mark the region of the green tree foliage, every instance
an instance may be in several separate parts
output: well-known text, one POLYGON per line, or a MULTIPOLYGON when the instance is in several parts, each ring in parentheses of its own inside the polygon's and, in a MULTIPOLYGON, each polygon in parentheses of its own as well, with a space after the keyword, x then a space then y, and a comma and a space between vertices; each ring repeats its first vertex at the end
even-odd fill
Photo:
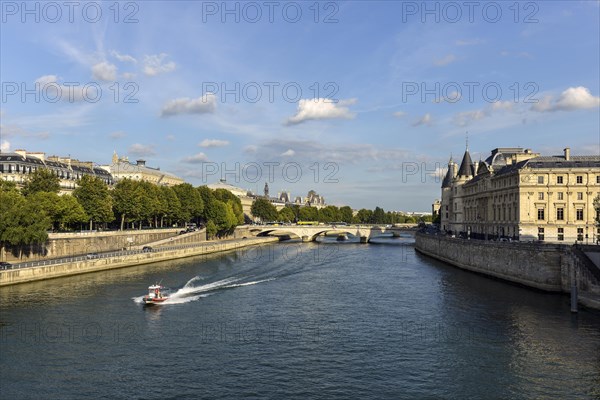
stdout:
POLYGON ((289 207, 283 207, 278 213, 278 221, 285 222, 294 222, 296 217, 294 211, 289 207))
POLYGON ((352 209, 348 206, 344 206, 339 209, 340 217, 340 221, 348 223, 352 223, 353 221, 353 213, 352 209))
POLYGON ((256 198, 251 207, 251 212, 254 217, 259 218, 264 222, 273 221, 277 220, 278 214, 275 206, 265 199, 261 198, 256 198))
POLYGON ((214 239, 217 233, 217 228, 215 224, 212 220, 209 220, 206 225, 206 229, 207 239, 210 240, 214 239))
POLYGON ((376 207, 372 215, 372 223, 377 224, 384 224, 387 222, 386 219, 386 215, 385 211, 381 208, 380 207, 376 207))
POLYGON ((19 256, 22 256, 22 247, 27 245, 43 243, 48 239, 47 230, 51 228, 51 221, 44 210, 40 206, 39 202, 30 199, 23 196, 15 190, 2 190, 0 193, 0 241, 4 245, 19 247, 19 256))
POLYGON ((357 223, 368 224, 373 223, 373 212, 372 210, 364 209, 360 209, 357 214, 356 217, 356 221, 357 223))
POLYGON ((49 217, 54 230, 64 230, 70 226, 75 226, 88 220, 87 215, 79 202, 73 196, 69 195, 59 196, 58 194, 50 192, 37 192, 28 196, 28 200, 35 204, 35 207, 41 209, 49 217))
POLYGON ((230 233, 237 224, 237 219, 230 204, 225 203, 216 199, 209 203, 209 205, 206 210, 208 220, 213 222, 217 229, 217 233, 220 235, 230 233))
MULTIPOLYGON (((166 212, 164 216, 167 221, 170 226, 175 222, 182 220, 182 209, 180 201, 175 192, 172 188, 165 186, 160 187, 163 194, 163 198, 166 203, 166 212)), ((162 227, 162 221, 161 224, 162 227)))
MULTIPOLYGON (((244 224, 244 216, 243 209, 241 201, 238 196, 235 195, 231 192, 225 189, 217 189, 213 192, 215 198, 226 203, 231 205, 234 214, 236 218, 236 224, 244 224)), ((209 188, 206 189, 210 190, 209 188)))
POLYGON ((197 187, 197 191, 199 192, 201 198, 202 198, 205 208, 202 217, 205 221, 209 221, 206 215, 206 208, 208 204, 217 199, 216 198, 214 192, 209 188, 205 185, 197 187))
POLYGON ((203 218, 205 205, 204 202, 199 191, 194 188, 191 184, 184 183, 174 186, 173 188, 181 204, 181 218, 182 222, 189 222, 195 219, 203 218))
POLYGON ((120 229, 123 230, 125 223, 139 219, 141 203, 138 192, 136 190, 137 182, 130 179, 123 179, 116 183, 111 193, 113 204, 114 213, 120 217, 120 229))
POLYGON ((84 175, 78 182, 78 187, 73 191, 73 195, 83 207, 89 219, 91 231, 93 228, 93 223, 104 223, 111 222, 114 218, 112 207, 112 198, 109 193, 107 185, 102 179, 88 175, 84 175))
POLYGON ((319 221, 319 210, 315 207, 306 206, 304 207, 300 207, 299 210, 298 215, 298 219, 301 221, 319 221))
POLYGON ((39 192, 43 192, 58 193, 60 190, 60 181, 57 175, 47 168, 39 168, 28 175, 23 187, 22 190, 23 195, 26 196, 39 192))
POLYGON ((319 210, 318 214, 320 223, 321 222, 328 223, 337 222, 341 220, 340 213, 338 207, 331 205, 329 205, 319 210))

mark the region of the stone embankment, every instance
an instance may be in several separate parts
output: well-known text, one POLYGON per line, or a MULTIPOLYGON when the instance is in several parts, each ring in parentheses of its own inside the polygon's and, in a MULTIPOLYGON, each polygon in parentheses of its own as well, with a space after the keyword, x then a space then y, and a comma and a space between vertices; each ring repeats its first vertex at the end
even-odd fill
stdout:
POLYGON ((568 245, 538 243, 498 242, 458 239, 446 236, 420 233, 416 234, 415 249, 421 253, 461 268, 545 291, 570 293, 574 283, 578 290, 578 299, 580 303, 591 308, 600 309, 600 270, 589 255, 600 252, 599 246, 588 246, 585 252, 568 245))
POLYGON ((28 282, 107 270, 127 267, 137 265, 188 257, 198 256, 238 249, 249 246, 261 245, 279 241, 279 238, 265 237, 245 238, 215 241, 206 241, 192 245, 181 245, 176 248, 165 248, 150 252, 140 252, 133 254, 121 254, 111 257, 92 259, 81 257, 77 260, 65 263, 7 270, 0 271, 0 286, 10 285, 28 282))

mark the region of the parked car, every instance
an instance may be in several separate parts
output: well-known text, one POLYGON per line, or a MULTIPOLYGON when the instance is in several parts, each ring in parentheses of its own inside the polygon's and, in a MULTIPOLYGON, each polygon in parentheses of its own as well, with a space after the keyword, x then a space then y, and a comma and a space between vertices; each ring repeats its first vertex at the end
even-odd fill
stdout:
POLYGON ((86 256, 87 259, 95 259, 99 258, 99 257, 98 253, 88 253, 86 256))
POLYGON ((0 269, 4 270, 8 269, 12 269, 13 267, 11 263, 5 262, 0 262, 0 269))
POLYGON ((151 246, 145 246, 142 248, 142 252, 152 252, 153 250, 151 246))

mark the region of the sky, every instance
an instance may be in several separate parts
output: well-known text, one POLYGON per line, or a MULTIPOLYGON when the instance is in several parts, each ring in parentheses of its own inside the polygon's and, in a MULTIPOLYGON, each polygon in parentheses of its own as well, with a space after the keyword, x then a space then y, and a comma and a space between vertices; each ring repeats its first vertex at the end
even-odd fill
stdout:
POLYGON ((379 1, 214 2, 170 1, 43 2, 1 1, 0 50, 0 78, 2 85, 0 117, 0 146, 3 153, 23 149, 108 164, 114 153, 178 175, 194 185, 210 184, 224 177, 228 183, 260 193, 267 181, 272 195, 285 190, 302 197, 312 188, 330 204, 385 210, 428 211, 440 192, 441 180, 451 155, 459 164, 467 144, 473 160, 485 159, 493 148, 520 146, 546 155, 561 154, 565 146, 575 155, 600 155, 600 1, 447 2, 379 1))

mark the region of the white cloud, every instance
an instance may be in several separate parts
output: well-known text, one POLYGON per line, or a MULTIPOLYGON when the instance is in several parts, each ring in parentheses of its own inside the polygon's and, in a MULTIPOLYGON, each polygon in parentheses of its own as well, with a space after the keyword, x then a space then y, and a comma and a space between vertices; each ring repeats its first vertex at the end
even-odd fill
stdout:
POLYGON ((169 55, 162 53, 158 55, 149 55, 144 56, 144 63, 143 72, 148 76, 155 76, 162 73, 166 73, 175 70, 176 64, 172 61, 166 62, 168 63, 163 63, 164 59, 169 55))
POLYGON ((66 86, 58 82, 59 78, 55 75, 44 75, 35 80, 37 90, 39 90, 45 101, 52 103, 59 101, 78 102, 86 99, 93 100, 97 99, 99 95, 95 86, 83 85, 70 85, 66 86))
POLYGON ((201 152, 194 155, 183 158, 183 162, 192 164, 196 164, 208 161, 208 157, 203 153, 201 152))
POLYGON ((156 153, 153 145, 146 145, 138 143, 134 143, 136 144, 133 144, 129 147, 128 152, 132 155, 140 157, 149 156, 155 155, 156 153))
POLYGON ((116 131, 111 133, 110 132, 109 137, 110 139, 117 140, 122 138, 126 136, 125 132, 121 131, 116 131))
POLYGON ((176 139, 175 135, 171 134, 168 134, 166 137, 167 140, 170 141, 174 141, 176 139))
POLYGON ((117 52, 113 50, 111 53, 111 55, 118 59, 119 61, 124 62, 137 63, 137 60, 133 57, 130 55, 126 54, 122 55, 117 52))
POLYGON ((444 57, 443 58, 434 60, 434 64, 437 66, 445 66, 454 62, 457 58, 456 56, 452 54, 449 54, 444 57))
POLYGON ((514 105, 514 103, 509 101, 499 101, 491 104, 493 105, 491 106, 492 110, 504 110, 509 111, 513 109, 514 105))
POLYGON ((207 148, 216 147, 223 147, 229 145, 229 141, 224 140, 212 139, 204 139, 203 141, 199 143, 200 148, 201 147, 207 148))
POLYGON ((58 82, 58 76, 54 75, 45 75, 40 77, 34 82, 39 84, 42 86, 58 82))
POLYGON ((453 120, 454 124, 463 127, 469 125, 473 121, 480 120, 484 118, 488 115, 485 110, 473 110, 471 111, 467 111, 458 113, 454 116, 453 120))
POLYGON ((541 112, 570 111, 595 108, 600 107, 600 97, 594 97, 587 88, 581 86, 577 87, 571 87, 562 92, 558 98, 559 99, 554 99, 552 95, 546 96, 530 108, 534 111, 541 112))
POLYGON ((244 148, 244 152, 249 153, 256 153, 258 151, 258 147, 255 145, 249 145, 244 148))
POLYGON ((3 152, 9 152, 10 150, 10 142, 9 142, 6 140, 2 140, 0 143, 0 151, 3 152))
POLYGON ((405 116, 406 114, 406 113, 402 111, 398 111, 393 113, 393 116, 397 118, 401 118, 405 116))
POLYGON ((478 39, 477 38, 475 39, 458 40, 454 43, 458 46, 467 46, 480 44, 484 43, 484 40, 478 39))
POLYGON ((93 78, 97 80, 106 81, 115 81, 117 74, 117 67, 113 64, 109 63, 105 61, 95 64, 92 68, 93 78))
POLYGON ((44 140, 49 139, 50 135, 48 131, 34 132, 24 129, 20 126, 16 125, 4 125, 0 124, 0 137, 17 137, 31 139, 40 140, 44 140))
POLYGON ((126 72, 122 74, 122 77, 129 80, 137 78, 136 77, 136 73, 126 72))
POLYGON ((432 119, 431 114, 427 113, 425 115, 418 120, 413 123, 412 126, 417 127, 417 126, 426 125, 431 125, 432 121, 432 119))
POLYGON ((161 111, 161 116, 164 117, 182 114, 198 114, 213 113, 216 109, 216 97, 213 93, 208 93, 196 99, 182 98, 171 100, 164 105, 161 111))
POLYGON ((291 149, 288 149, 288 150, 282 153, 281 156, 286 157, 291 157, 295 155, 295 151, 291 149))
POLYGON ((336 104, 332 100, 324 98, 318 98, 316 99, 301 99, 298 104, 297 111, 295 115, 291 117, 286 121, 286 125, 294 125, 302 123, 309 120, 338 119, 352 119, 357 115, 344 106, 351 105, 356 103, 356 99, 341 100, 336 104))

